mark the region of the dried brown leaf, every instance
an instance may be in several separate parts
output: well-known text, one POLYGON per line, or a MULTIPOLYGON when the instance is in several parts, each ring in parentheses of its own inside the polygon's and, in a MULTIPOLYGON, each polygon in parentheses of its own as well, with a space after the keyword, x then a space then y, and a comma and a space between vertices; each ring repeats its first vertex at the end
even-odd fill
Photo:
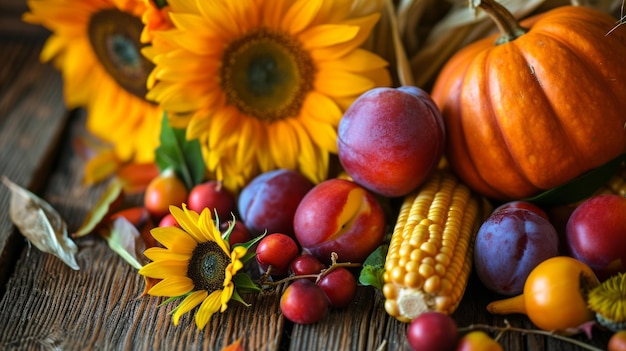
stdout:
POLYGON ((11 190, 10 210, 9 211, 11 220, 21 233, 25 237, 36 247, 43 252, 49 253, 59 258, 72 269, 80 270, 75 258, 78 249, 75 243, 69 238, 65 221, 51 205, 31 192, 14 183, 7 178, 3 176, 2 182, 11 190))

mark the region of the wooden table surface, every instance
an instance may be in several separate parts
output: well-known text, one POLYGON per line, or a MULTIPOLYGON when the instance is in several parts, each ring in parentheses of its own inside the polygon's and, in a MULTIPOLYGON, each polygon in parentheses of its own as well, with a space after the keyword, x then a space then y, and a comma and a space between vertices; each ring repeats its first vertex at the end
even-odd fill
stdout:
MULTIPOLYGON (((388 316, 384 310, 382 295, 370 287, 359 287, 354 303, 345 309, 332 310, 316 325, 294 325, 282 317, 279 307, 280 290, 245 297, 252 307, 246 307, 233 301, 225 313, 214 316, 204 330, 198 331, 188 313, 177 326, 173 326, 170 313, 172 305, 158 306, 163 300, 153 297, 140 297, 145 283, 134 269, 111 250, 103 239, 92 235, 76 240, 79 249, 77 260, 80 270, 72 270, 58 259, 29 245, 9 219, 8 208, 10 192, 5 186, 0 187, 0 322, 0 350, 173 350, 219 350, 242 336, 247 350, 409 350, 405 335, 406 325, 388 316)), ((71 146, 73 137, 84 132, 85 111, 67 111, 62 100, 62 79, 55 69, 38 61, 38 55, 43 43, 43 36, 0 36, 0 174, 41 196, 58 210, 67 223, 70 232, 77 229, 104 189, 104 185, 87 188, 81 184, 84 162, 71 146)), ((473 275, 460 307, 453 316, 460 326, 480 323, 503 326, 505 317, 489 315, 485 309, 487 303, 500 297, 488 292, 473 275)), ((505 350, 584 350, 550 337, 507 332, 499 339, 505 350)), ((590 342, 583 334, 575 338, 605 350, 610 334, 594 329, 594 338, 590 342)), ((515 327, 533 328, 527 317, 517 315, 505 318, 515 327)))

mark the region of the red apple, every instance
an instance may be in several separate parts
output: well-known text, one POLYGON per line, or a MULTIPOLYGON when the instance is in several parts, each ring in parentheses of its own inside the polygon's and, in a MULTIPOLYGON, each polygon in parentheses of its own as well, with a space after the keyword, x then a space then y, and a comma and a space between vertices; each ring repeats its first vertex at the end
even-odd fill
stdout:
POLYGON ((399 88, 375 88, 358 97, 344 114, 338 126, 338 156, 342 166, 355 182, 374 192, 387 197, 397 197, 405 195, 417 188, 435 169, 444 151, 445 139, 445 131, 441 114, 428 94, 419 88, 406 86, 399 88))
POLYGON ((607 194, 595 196, 586 200, 575 209, 567 222, 566 233, 567 246, 571 256, 587 264, 596 274, 601 281, 619 272, 626 272, 626 198, 618 195, 607 194))
POLYGON ((303 249, 316 257, 324 263, 329 264, 332 251, 337 253, 339 261, 363 262, 368 255, 381 243, 384 233, 385 220, 383 210, 374 195, 364 188, 351 181, 334 178, 322 182, 309 191, 297 207, 294 217, 294 229, 296 237, 303 249))

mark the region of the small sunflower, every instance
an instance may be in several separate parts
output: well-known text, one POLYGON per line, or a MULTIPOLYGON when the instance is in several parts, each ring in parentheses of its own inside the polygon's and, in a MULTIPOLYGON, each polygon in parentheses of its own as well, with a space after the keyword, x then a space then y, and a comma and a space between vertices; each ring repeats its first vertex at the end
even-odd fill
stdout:
POLYGON ((187 129, 187 139, 199 139, 209 173, 223 181, 227 188, 236 190, 259 173, 278 168, 296 169, 316 183, 328 177, 329 155, 337 152, 337 127, 344 110, 362 93, 377 86, 388 86, 391 82, 386 61, 361 47, 380 17, 379 12, 357 17, 352 16, 352 1, 324 0, 272 0, 204 1, 168 0, 169 16, 174 28, 153 33, 155 42, 142 52, 156 65, 151 74, 148 98, 158 102, 164 110, 171 112, 171 125, 187 129))
MULTIPOLYGON (((171 205, 169 210, 181 227, 157 227, 150 232, 163 247, 154 247, 147 249, 144 253, 152 262, 139 269, 139 275, 160 280, 146 292, 153 296, 162 296, 185 299, 173 310, 173 321, 176 326, 181 316, 200 305, 195 317, 195 323, 199 329, 204 328, 214 313, 225 311, 231 298, 243 302, 236 289, 235 282, 251 282, 245 273, 239 272, 251 255, 246 252, 253 243, 234 246, 231 251, 227 238, 233 226, 222 236, 208 209, 199 213, 187 209, 184 204, 182 209, 171 205)), ((253 288, 248 283, 247 288, 253 288)))
POLYGON ((62 73, 64 84, 64 99, 69 108, 85 107, 88 113, 87 128, 91 133, 112 146, 118 159, 124 162, 131 161, 141 163, 152 162, 154 158, 154 149, 158 146, 162 112, 158 105, 145 99, 147 91, 146 80, 154 65, 141 54, 141 48, 146 45, 139 40, 144 27, 141 19, 148 5, 140 0, 27 0, 30 11, 24 14, 23 20, 28 23, 42 25, 52 32, 41 53, 41 61, 52 62, 62 73))

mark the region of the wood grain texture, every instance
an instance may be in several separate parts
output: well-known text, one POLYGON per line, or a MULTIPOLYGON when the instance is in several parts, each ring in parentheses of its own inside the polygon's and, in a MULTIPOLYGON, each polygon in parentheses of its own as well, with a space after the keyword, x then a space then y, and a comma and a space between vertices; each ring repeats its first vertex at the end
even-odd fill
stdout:
MULTIPOLYGON (((67 122, 68 115, 63 102, 61 90, 62 86, 60 75, 52 67, 39 63, 38 56, 42 44, 42 40, 24 40, 9 39, 0 41, 0 86, 0 173, 20 185, 37 193, 45 183, 49 169, 55 157, 60 136, 67 122)), ((4 284, 24 241, 21 236, 15 234, 14 228, 9 219, 8 211, 0 211, 0 295, 4 289, 4 284)), ((0 186, 0 208, 7 209, 10 195, 6 187, 0 186)))

